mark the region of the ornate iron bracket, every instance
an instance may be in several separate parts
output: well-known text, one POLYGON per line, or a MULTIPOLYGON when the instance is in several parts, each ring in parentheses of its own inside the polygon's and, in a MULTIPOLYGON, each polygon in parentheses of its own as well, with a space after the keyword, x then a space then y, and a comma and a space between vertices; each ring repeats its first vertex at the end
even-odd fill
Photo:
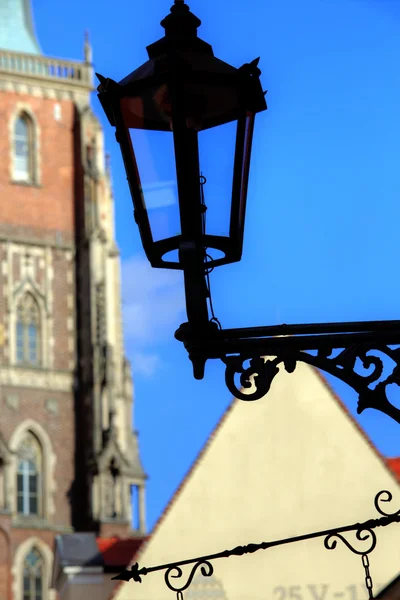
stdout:
POLYGON ((203 379, 205 362, 211 358, 220 358, 226 365, 225 379, 229 391, 237 398, 247 401, 259 400, 268 392, 281 367, 291 374, 299 361, 307 363, 332 375, 346 383, 358 393, 358 414, 367 408, 379 410, 400 423, 400 410, 388 400, 388 387, 392 384, 400 385, 400 321, 376 321, 372 322, 335 323, 303 325, 290 325, 224 330, 211 327, 204 332, 204 336, 195 335, 188 324, 181 325, 174 337, 183 342, 193 363, 195 378, 203 379))
POLYGON ((381 517, 350 525, 273 541, 258 543, 252 543, 209 555, 151 567, 139 567, 138 562, 112 579, 116 580, 141 582, 143 576, 156 571, 165 571, 164 579, 168 588, 177 593, 178 597, 182 599, 182 592, 189 587, 197 570, 200 569, 201 574, 206 577, 212 576, 214 569, 210 561, 231 556, 239 556, 282 545, 323 537, 325 548, 331 550, 335 549, 338 541, 342 542, 354 553, 362 556, 363 563, 366 573, 366 586, 369 592, 370 598, 372 598, 372 581, 370 577, 368 555, 376 548, 377 539, 374 529, 378 527, 384 527, 392 523, 400 523, 400 510, 393 513, 386 512, 382 507, 382 503, 392 501, 392 494, 384 489, 375 496, 374 505, 381 517), (187 578, 182 581, 183 573, 182 566, 193 565, 187 578), (355 531, 356 543, 352 543, 342 534, 355 531), (172 581, 172 578, 178 580, 178 582, 172 581))

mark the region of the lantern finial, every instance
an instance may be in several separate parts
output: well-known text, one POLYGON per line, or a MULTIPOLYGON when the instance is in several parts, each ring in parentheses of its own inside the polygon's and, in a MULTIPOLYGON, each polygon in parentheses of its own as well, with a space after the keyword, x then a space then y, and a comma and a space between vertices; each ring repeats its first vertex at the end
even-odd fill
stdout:
POLYGON ((162 28, 164 27, 167 37, 197 37, 197 28, 201 25, 201 21, 194 15, 190 11, 190 7, 182 0, 174 0, 174 3, 170 10, 170 14, 161 21, 162 28))

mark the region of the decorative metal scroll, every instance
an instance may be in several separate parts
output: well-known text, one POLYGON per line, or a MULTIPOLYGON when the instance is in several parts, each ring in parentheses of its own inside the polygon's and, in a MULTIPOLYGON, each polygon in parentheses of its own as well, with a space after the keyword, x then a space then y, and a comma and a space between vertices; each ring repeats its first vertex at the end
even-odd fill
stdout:
POLYGON ((229 391, 237 398, 247 401, 258 400, 267 394, 273 381, 282 367, 289 373, 293 373, 299 362, 306 363, 328 373, 352 387, 358 395, 358 414, 368 408, 379 410, 400 423, 400 403, 398 408, 388 398, 389 385, 400 386, 400 321, 378 321, 374 322, 335 323, 300 325, 285 325, 225 330, 211 329, 204 337, 196 336, 187 324, 183 324, 175 334, 176 338, 182 341, 188 351, 197 378, 202 378, 206 360, 220 358, 226 365, 225 379, 229 391))
POLYGON ((392 494, 385 489, 375 496, 374 505, 381 517, 332 529, 266 542, 249 544, 209 555, 151 567, 139 567, 138 562, 112 579, 141 582, 143 576, 156 571, 165 571, 164 579, 168 588, 177 593, 178 600, 183 600, 182 592, 189 587, 198 569, 204 577, 212 577, 214 570, 211 560, 248 554, 278 546, 320 537, 324 538, 324 545, 326 549, 331 550, 335 549, 338 542, 344 543, 349 550, 362 557, 362 563, 366 574, 365 581, 370 599, 373 598, 372 589, 372 580, 370 575, 368 554, 372 552, 376 546, 377 540, 374 529, 400 522, 400 510, 392 513, 386 512, 382 507, 382 503, 392 501, 392 494), (183 568, 187 565, 192 565, 189 575, 183 579, 183 568), (345 535, 350 532, 355 532, 355 541, 351 542, 345 535))
POLYGON ((237 398, 247 401, 257 400, 261 398, 268 392, 275 377, 279 372, 279 365, 283 366, 288 373, 294 372, 298 362, 304 362, 327 372, 351 386, 358 394, 358 403, 357 410, 359 414, 367 408, 374 408, 383 412, 400 423, 400 410, 388 401, 387 394, 387 386, 394 383, 400 385, 400 349, 393 349, 384 346, 372 348, 368 345, 357 344, 340 351, 337 355, 333 355, 333 349, 319 350, 314 354, 304 351, 292 351, 289 355, 284 352, 273 358, 255 357, 250 359, 248 368, 245 364, 249 357, 244 355, 223 358, 226 365, 226 384, 231 393, 237 398), (394 361, 396 366, 386 378, 381 379, 384 371, 384 361, 383 356, 394 361), (362 374, 355 371, 357 360, 364 370, 362 374), (235 384, 235 377, 238 373, 240 377, 240 388, 235 384), (252 390, 247 393, 243 392, 242 388, 252 390), (375 355, 380 352, 380 356, 375 355))

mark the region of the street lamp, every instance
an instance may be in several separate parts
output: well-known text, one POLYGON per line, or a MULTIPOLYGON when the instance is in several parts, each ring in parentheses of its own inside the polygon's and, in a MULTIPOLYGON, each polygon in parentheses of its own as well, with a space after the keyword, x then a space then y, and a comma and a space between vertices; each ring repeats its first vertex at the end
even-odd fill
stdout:
POLYGON ((392 347, 400 344, 400 321, 387 321, 285 325, 223 330, 212 310, 208 275, 212 268, 241 260, 252 140, 255 115, 267 108, 259 77, 258 58, 238 69, 216 58, 210 45, 197 37, 197 29, 201 23, 182 0, 175 0, 170 13, 161 23, 166 35, 146 48, 150 59, 118 83, 99 74, 99 98, 110 124, 116 128, 116 138, 120 145, 134 207, 134 217, 139 229, 144 249, 152 267, 183 270, 188 322, 181 325, 174 336, 186 346, 193 365, 195 378, 203 379, 206 360, 213 358, 222 359, 226 365, 226 383, 232 394, 243 400, 257 400, 267 393, 281 366, 293 373, 298 362, 305 362, 326 371, 350 385, 359 394, 358 413, 369 407, 379 410, 400 423, 400 410, 387 399, 387 386, 400 383, 400 350, 392 347), (230 150, 234 155, 229 212, 229 235, 217 235, 210 231, 206 212, 224 202, 220 194, 213 194, 207 184, 207 204, 204 192, 205 177, 202 172, 203 157, 199 149, 204 132, 214 131, 213 143, 227 139, 222 129, 236 123, 236 138, 230 150), (153 181, 151 175, 152 165, 140 134, 145 132, 157 148, 164 171, 170 174, 161 181, 153 181), (383 357, 390 359, 395 366, 387 376, 383 357))
POLYGON ((255 114, 267 108, 259 78, 258 59, 238 69, 216 58, 210 45, 197 37, 197 29, 201 22, 183 1, 175 0, 170 13, 161 23, 165 30, 165 37, 147 47, 149 60, 118 83, 99 75, 99 98, 110 123, 116 128, 116 138, 120 145, 134 207, 134 217, 139 229, 145 253, 153 267, 184 270, 188 318, 195 333, 203 335, 214 328, 209 323, 207 304, 208 292, 204 277, 206 262, 207 269, 241 260, 247 189, 255 114), (230 209, 229 235, 214 235, 208 231, 207 212, 203 190, 206 179, 201 172, 202 158, 199 146, 203 132, 213 129, 217 140, 219 135, 223 138, 223 126, 229 123, 236 123, 236 138, 234 148, 228 148, 234 155, 234 163, 230 209), (174 221, 175 227, 172 236, 166 227, 161 235, 152 229, 151 211, 157 186, 144 186, 139 166, 140 143, 136 152, 134 134, 139 130, 163 133, 152 138, 156 145, 161 141, 166 150, 163 160, 170 163, 171 155, 176 168, 176 190, 180 214, 171 218, 171 208, 165 186, 158 187, 158 207, 169 207, 166 218, 174 221))

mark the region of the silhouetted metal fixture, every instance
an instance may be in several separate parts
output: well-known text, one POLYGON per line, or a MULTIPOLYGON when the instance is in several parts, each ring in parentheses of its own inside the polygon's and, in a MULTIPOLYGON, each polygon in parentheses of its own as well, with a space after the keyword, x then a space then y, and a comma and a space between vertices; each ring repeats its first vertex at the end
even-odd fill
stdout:
POLYGON ((134 207, 134 217, 138 225, 144 249, 152 267, 184 270, 188 296, 192 298, 188 303, 189 320, 201 328, 208 324, 207 293, 204 277, 204 266, 208 256, 208 268, 240 260, 242 252, 247 185, 255 114, 267 108, 259 78, 258 59, 238 69, 216 58, 210 45, 197 37, 197 29, 201 22, 183 1, 175 0, 170 13, 161 23, 165 30, 165 37, 147 47, 149 60, 118 83, 99 75, 99 98, 110 123, 116 128, 116 138, 120 145, 134 207), (157 241, 152 230, 140 175, 130 132, 135 129, 168 132, 173 138, 180 219, 180 233, 157 241), (219 127, 232 122, 237 122, 234 166, 230 215, 229 236, 208 234, 205 216, 206 207, 202 201, 200 163, 198 136, 202 131, 219 127), (219 253, 219 258, 209 258, 213 250, 219 253))
POLYGON ((241 260, 248 179, 255 114, 267 109, 259 78, 258 59, 237 69, 215 57, 210 45, 197 37, 197 29, 201 23, 182 0, 175 0, 170 13, 161 23, 165 30, 165 36, 146 48, 150 59, 118 83, 99 75, 99 98, 111 125, 115 126, 124 162, 134 207, 134 217, 138 225, 145 252, 153 268, 183 269, 188 322, 181 325, 174 337, 184 343, 193 364, 195 378, 203 379, 206 360, 213 358, 222 359, 226 365, 226 383, 232 394, 243 400, 255 400, 265 396, 281 365, 289 372, 293 372, 298 362, 305 362, 326 371, 350 385, 359 394, 358 413, 369 407, 380 410, 400 423, 400 410, 387 399, 387 388, 391 383, 400 384, 400 350, 392 347, 400 344, 400 321, 387 321, 286 325, 223 330, 214 315, 209 288, 209 272, 215 267, 241 260), (131 134, 138 130, 169 132, 173 139, 179 207, 180 233, 157 240, 151 229, 149 216, 131 134), (217 134, 222 125, 236 121, 237 127, 230 214, 229 236, 208 234, 204 193, 205 178, 202 174, 198 140, 202 131, 215 128, 217 134), (384 357, 396 365, 387 376, 384 370, 384 357))
POLYGON ((141 582, 143 576, 156 571, 165 571, 164 579, 168 588, 177 593, 177 600, 183 600, 183 591, 189 587, 198 568, 203 576, 209 577, 213 574, 214 570, 211 560, 233 556, 240 556, 260 550, 265 550, 270 548, 320 537, 324 537, 324 545, 326 549, 332 550, 336 548, 338 540, 343 542, 352 552, 362 557, 362 562, 365 572, 365 583, 370 600, 373 598, 373 584, 369 568, 369 560, 368 555, 376 548, 377 539, 374 531, 375 527, 381 527, 400 522, 400 510, 393 513, 384 512, 380 503, 391 501, 392 495, 389 491, 383 490, 375 496, 374 505, 381 517, 363 522, 288 538, 255 544, 253 543, 209 555, 156 566, 139 568, 138 562, 112 579, 118 580, 141 582), (364 547, 358 548, 351 543, 343 534, 354 530, 357 542, 364 543, 364 547), (187 579, 184 583, 178 581, 184 575, 181 567, 186 565, 193 565, 187 579))

